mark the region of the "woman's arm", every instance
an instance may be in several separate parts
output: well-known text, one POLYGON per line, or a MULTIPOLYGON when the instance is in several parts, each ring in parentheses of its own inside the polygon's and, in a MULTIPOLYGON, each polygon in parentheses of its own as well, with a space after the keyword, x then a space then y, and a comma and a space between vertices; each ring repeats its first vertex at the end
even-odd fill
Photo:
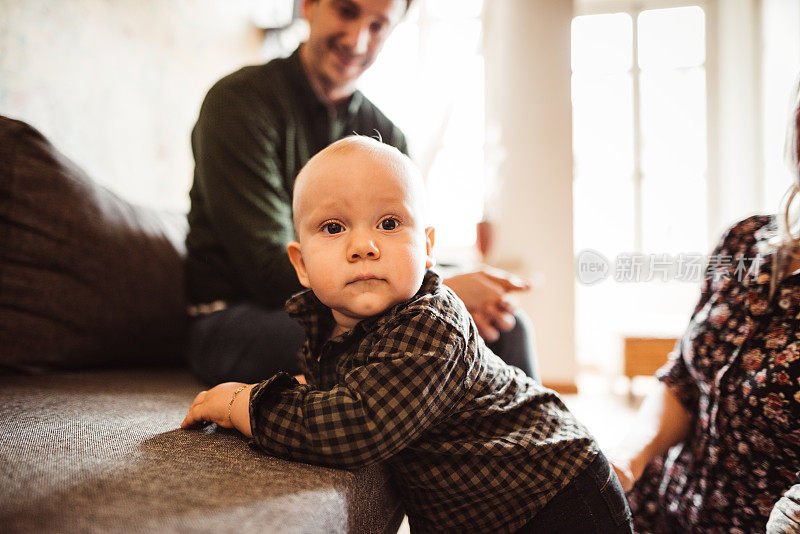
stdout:
POLYGON ((656 389, 650 393, 643 403, 637 415, 633 429, 618 447, 612 463, 625 491, 629 491, 651 460, 667 451, 672 446, 684 440, 688 435, 691 419, 691 415, 673 392, 664 383, 659 383, 656 389))

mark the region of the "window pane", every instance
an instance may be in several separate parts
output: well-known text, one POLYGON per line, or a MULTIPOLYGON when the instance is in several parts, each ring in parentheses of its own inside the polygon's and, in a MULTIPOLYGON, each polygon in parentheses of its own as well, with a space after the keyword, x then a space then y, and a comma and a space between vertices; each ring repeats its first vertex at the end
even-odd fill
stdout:
MULTIPOLYGON (((484 65, 482 56, 472 56, 469 61, 465 61, 458 77, 451 78, 450 87, 457 86, 459 90, 450 95, 450 100, 446 119, 446 128, 442 140, 445 145, 451 145, 460 146, 468 150, 483 147, 484 141, 482 134, 484 127, 484 65)), ((482 176, 482 169, 478 167, 473 171, 482 176)))
POLYGON ((697 282, 677 280, 674 272, 660 276, 661 264, 650 279, 644 265, 636 283, 613 276, 628 257, 653 254, 674 267, 678 254, 706 254, 706 142, 705 19, 700 7, 644 11, 637 20, 640 70, 629 70, 632 51, 630 20, 627 30, 602 31, 617 14, 584 16, 573 20, 573 145, 575 162, 574 205, 574 250, 592 249, 604 255, 612 271, 605 281, 591 285, 576 284, 576 338, 579 362, 608 372, 620 372, 622 336, 679 336, 697 298, 697 282), (636 199, 632 176, 637 159, 642 173, 640 195, 636 199), (634 124, 634 88, 638 89, 638 125, 634 124), (642 250, 635 250, 634 232, 641 236, 642 250), (636 206, 641 212, 641 228, 635 229, 636 206), (634 144, 634 131, 640 136, 634 144), (633 76, 640 77, 634 87, 633 76))
POLYGON ((592 172, 585 175, 577 175, 573 187, 573 222, 574 248, 576 252, 586 249, 596 250, 611 260, 621 251, 632 251, 634 242, 633 183, 630 177, 621 180, 617 175, 603 172, 592 172))
POLYGON ((436 227, 436 243, 455 248, 471 246, 475 242, 476 234, 476 224, 481 218, 483 211, 484 186, 483 167, 484 156, 482 148, 476 148, 468 146, 451 145, 439 151, 427 177, 426 184, 429 199, 428 220, 425 224, 436 227))
POLYGON ((457 65, 452 65, 452 61, 479 53, 481 45, 482 25, 480 19, 448 19, 440 22, 433 22, 427 30, 423 49, 426 55, 432 53, 436 56, 427 58, 440 67, 454 71, 457 65))
POLYGON ((572 20, 572 68, 574 72, 597 72, 616 73, 625 72, 630 69, 632 61, 632 19, 628 14, 622 13, 617 14, 591 15, 577 17, 572 20))
POLYGON ((701 66, 690 69, 659 71, 642 71, 641 76, 641 123, 642 145, 642 169, 645 174, 661 173, 669 175, 672 179, 705 173, 706 166, 706 133, 705 70, 701 66))
POLYGON ((576 174, 587 175, 592 170, 599 170, 604 173, 616 174, 618 179, 631 177, 633 167, 633 109, 632 82, 630 74, 604 75, 596 76, 574 74, 572 86, 573 120, 573 146, 576 174))
POLYGON ((429 16, 441 19, 452 19, 456 17, 476 18, 481 16, 483 5, 483 0, 430 0, 423 3, 429 16))
POLYGON ((414 124, 412 110, 408 96, 409 90, 414 88, 410 81, 417 75, 419 51, 420 34, 418 25, 406 21, 397 26, 388 39, 376 61, 359 80, 359 88, 399 127, 408 135, 414 124))
POLYGON ((670 174, 662 173, 644 176, 642 182, 643 253, 651 254, 706 253, 706 183, 702 175, 678 177, 670 174))
POLYGON ((638 18, 638 63, 641 69, 660 68, 690 67, 702 65, 705 59, 705 23, 703 10, 697 6, 643 11, 638 18))

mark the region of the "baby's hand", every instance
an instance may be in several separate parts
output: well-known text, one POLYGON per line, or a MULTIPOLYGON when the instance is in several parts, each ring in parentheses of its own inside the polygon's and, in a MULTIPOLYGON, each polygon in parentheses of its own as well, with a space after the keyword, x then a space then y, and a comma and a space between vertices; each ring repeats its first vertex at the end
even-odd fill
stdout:
POLYGON ((182 422, 180 426, 185 429, 199 424, 210 423, 215 423, 224 428, 232 428, 233 425, 229 417, 229 407, 235 391, 246 384, 235 382, 229 382, 220 384, 209 390, 200 392, 196 397, 191 405, 188 413, 182 422))

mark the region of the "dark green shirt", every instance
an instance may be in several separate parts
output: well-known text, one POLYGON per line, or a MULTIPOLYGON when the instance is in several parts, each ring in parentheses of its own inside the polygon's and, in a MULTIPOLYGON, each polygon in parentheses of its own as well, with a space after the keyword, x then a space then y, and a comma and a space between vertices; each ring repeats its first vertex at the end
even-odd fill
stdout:
POLYGON ((298 49, 288 58, 275 59, 264 65, 246 67, 220 80, 208 91, 192 134, 192 145, 195 161, 194 182, 190 193, 189 232, 187 238, 187 281, 189 302, 201 303, 223 300, 230 302, 255 301, 267 307, 282 307, 289 296, 301 289, 286 252, 286 246, 294 237, 292 218, 292 190, 297 173, 312 156, 336 140, 354 133, 373 136, 379 132, 384 142, 408 153, 403 133, 359 92, 355 92, 338 114, 319 99, 312 88, 301 63, 298 49))

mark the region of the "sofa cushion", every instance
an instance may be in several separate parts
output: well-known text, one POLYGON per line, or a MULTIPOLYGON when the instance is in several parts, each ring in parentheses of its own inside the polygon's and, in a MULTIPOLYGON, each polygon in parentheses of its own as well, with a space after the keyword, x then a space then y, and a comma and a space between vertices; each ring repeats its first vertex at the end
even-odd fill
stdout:
POLYGON ((300 532, 396 532, 403 515, 384 466, 375 465, 352 472, 281 460, 253 450, 241 434, 212 425, 202 430, 179 430, 178 426, 195 395, 203 386, 183 370, 118 370, 65 373, 54 376, 0 376, 0 503, 0 530, 11 532, 234 532, 239 533, 300 532))
POLYGON ((183 275, 184 240, 186 225, 184 216, 163 214, 130 204, 99 185, 51 145, 37 130, 22 122, 0 116, 0 368, 20 370, 69 369, 96 366, 174 363, 181 360, 181 348, 186 326, 183 275))

